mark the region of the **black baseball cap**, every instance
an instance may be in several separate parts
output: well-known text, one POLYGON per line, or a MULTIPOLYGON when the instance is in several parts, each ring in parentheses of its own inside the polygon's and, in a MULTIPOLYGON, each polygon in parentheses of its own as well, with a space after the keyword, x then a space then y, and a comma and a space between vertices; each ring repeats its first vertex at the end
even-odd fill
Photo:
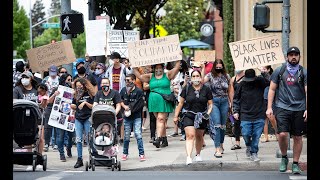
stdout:
POLYGON ((241 80, 244 81, 249 82, 254 81, 256 77, 256 73, 255 73, 254 69, 247 69, 245 72, 244 78, 241 80))
POLYGON ((292 52, 296 52, 296 53, 300 54, 300 52, 299 48, 298 48, 294 46, 290 47, 287 51, 287 55, 292 52))

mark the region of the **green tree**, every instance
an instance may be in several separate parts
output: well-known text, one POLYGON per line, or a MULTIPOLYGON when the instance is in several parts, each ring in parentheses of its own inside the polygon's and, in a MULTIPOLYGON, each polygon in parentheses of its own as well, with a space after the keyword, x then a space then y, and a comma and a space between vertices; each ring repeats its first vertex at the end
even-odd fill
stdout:
POLYGON ((24 9, 19 5, 18 0, 13 0, 13 49, 16 50, 17 50, 17 57, 20 58, 26 58, 26 55, 25 50, 29 49, 30 47, 30 43, 28 43, 29 37, 29 20, 24 9))
POLYGON ((76 57, 83 57, 85 56, 86 46, 86 37, 85 33, 83 33, 79 35, 78 34, 77 38, 73 38, 72 41, 73 48, 75 53, 76 57))
MULTIPOLYGON (((61 5, 60 1, 62 0, 52 0, 51 2, 51 6, 49 10, 49 16, 54 16, 52 15, 60 14, 61 12, 61 5)), ((54 19, 50 19, 49 22, 60 22, 58 21, 54 21, 54 19)))
POLYGON ((199 29, 199 23, 203 20, 205 16, 204 11, 205 13, 205 5, 209 2, 202 0, 173 0, 167 2, 164 6, 164 10, 166 11, 166 15, 161 19, 160 23, 168 32, 169 35, 175 34, 179 34, 180 41, 184 41, 191 38, 195 39, 199 39, 201 35, 199 29))
POLYGON ((222 2, 222 6, 224 26, 224 32, 223 34, 224 38, 223 42, 224 42, 223 52, 224 50, 223 58, 227 69, 231 76, 232 75, 234 74, 234 65, 228 43, 233 42, 234 42, 234 25, 233 6, 233 0, 223 0, 222 2))
POLYGON ((57 41, 61 41, 62 37, 61 39, 61 34, 60 29, 56 29, 50 28, 45 30, 44 31, 40 36, 39 36, 34 39, 34 48, 49 44, 51 41, 51 39, 56 39, 57 41))
MULTIPOLYGON (((44 9, 45 8, 42 2, 42 0, 36 0, 35 5, 34 3, 33 7, 31 11, 32 17, 32 23, 33 25, 44 19, 45 14, 44 9)), ((43 33, 44 29, 40 26, 35 26, 32 30, 32 35, 33 39, 43 33)))

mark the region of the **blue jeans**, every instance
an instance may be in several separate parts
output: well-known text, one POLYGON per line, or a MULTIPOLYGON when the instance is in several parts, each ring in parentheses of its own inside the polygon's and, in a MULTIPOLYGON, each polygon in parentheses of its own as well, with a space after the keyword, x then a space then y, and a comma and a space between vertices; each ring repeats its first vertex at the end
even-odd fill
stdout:
POLYGON ((56 138, 57 142, 56 140, 58 146, 58 150, 60 154, 60 155, 64 155, 64 145, 66 134, 67 136, 67 145, 66 143, 67 149, 71 149, 72 147, 72 142, 73 132, 71 132, 58 128, 56 128, 57 136, 57 140, 56 138))
POLYGON ((251 147, 251 153, 257 153, 259 149, 258 144, 259 144, 259 140, 264 128, 265 120, 263 119, 257 119, 253 121, 251 120, 242 119, 241 122, 241 132, 244 140, 247 147, 251 147))
MULTIPOLYGON (((89 120, 90 119, 88 119, 84 121, 80 121, 76 119, 75 120, 75 127, 76 137, 77 149, 78 159, 82 159, 82 143, 83 131, 85 131, 86 142, 87 141, 88 143, 89 132, 91 124, 89 120)), ((96 149, 93 148, 93 144, 92 141, 90 141, 91 143, 89 144, 93 151, 94 152, 96 152, 96 149)))
POLYGON ((136 138, 139 152, 139 155, 144 155, 144 150, 142 137, 142 133, 141 118, 131 119, 124 118, 124 137, 123 150, 123 154, 129 155, 128 154, 128 153, 130 138, 131 130, 132 126, 134 127, 134 131, 135 137, 136 138))
POLYGON ((212 124, 216 131, 216 133, 214 141, 215 147, 220 147, 220 144, 224 143, 225 133, 226 127, 226 123, 229 106, 228 98, 226 97, 221 97, 223 98, 218 97, 214 97, 213 100, 213 109, 210 115, 211 118, 210 123, 212 127, 212 124))

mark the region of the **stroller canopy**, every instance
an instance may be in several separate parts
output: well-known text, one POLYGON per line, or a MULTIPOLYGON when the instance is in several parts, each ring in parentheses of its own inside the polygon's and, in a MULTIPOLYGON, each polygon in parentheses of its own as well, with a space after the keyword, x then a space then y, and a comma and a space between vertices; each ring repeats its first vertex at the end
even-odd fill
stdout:
POLYGON ((100 124, 107 122, 111 124, 112 125, 113 125, 117 122, 115 109, 113 106, 107 105, 97 105, 93 107, 92 110, 91 122, 95 130, 100 124))
POLYGON ((41 114, 38 104, 34 102, 29 100, 19 99, 13 99, 13 109, 18 108, 31 108, 35 109, 38 119, 39 118, 41 117, 41 114))

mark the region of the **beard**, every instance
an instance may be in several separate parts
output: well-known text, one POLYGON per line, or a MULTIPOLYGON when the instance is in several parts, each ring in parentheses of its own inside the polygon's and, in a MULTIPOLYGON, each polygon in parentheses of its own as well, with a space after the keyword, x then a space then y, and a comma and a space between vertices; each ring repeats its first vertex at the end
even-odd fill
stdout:
POLYGON ((297 65, 298 63, 299 65, 299 60, 298 60, 294 58, 290 61, 288 61, 289 64, 293 66, 297 65), (294 60, 294 61, 293 62, 293 60, 294 60))

